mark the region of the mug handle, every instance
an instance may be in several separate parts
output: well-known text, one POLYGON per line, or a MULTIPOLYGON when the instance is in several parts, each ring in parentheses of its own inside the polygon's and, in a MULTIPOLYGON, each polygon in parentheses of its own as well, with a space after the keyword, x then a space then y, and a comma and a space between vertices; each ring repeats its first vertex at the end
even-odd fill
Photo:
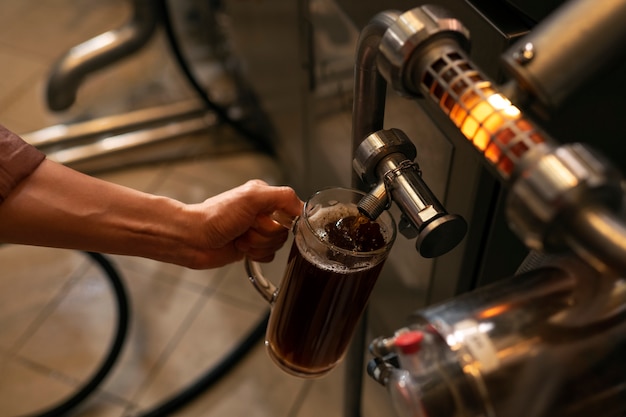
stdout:
MULTIPOLYGON (((250 281, 259 294, 271 305, 273 305, 277 297, 278 289, 271 281, 264 277, 260 264, 245 257, 245 267, 250 281)), ((276 222, 287 229, 291 230, 297 219, 288 215, 283 212, 275 211, 269 216, 276 222)))
POLYGON ((260 295, 271 305, 273 305, 277 296, 278 288, 270 281, 264 277, 259 263, 253 261, 246 257, 245 260, 245 266, 249 280, 260 295))

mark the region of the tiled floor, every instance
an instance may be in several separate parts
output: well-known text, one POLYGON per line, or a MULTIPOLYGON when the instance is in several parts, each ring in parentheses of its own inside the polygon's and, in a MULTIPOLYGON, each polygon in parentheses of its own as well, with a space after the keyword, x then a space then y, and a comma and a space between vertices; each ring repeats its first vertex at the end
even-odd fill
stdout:
MULTIPOLYGON (((267 307, 248 284, 241 263, 210 271, 194 271, 142 259, 115 256, 111 258, 123 276, 132 306, 129 335, 118 361, 98 391, 80 406, 75 415, 108 417, 141 415, 195 380, 235 346, 265 313, 267 307)), ((108 282, 90 260, 79 252, 5 245, 0 248, 0 417, 10 417, 38 412, 70 394, 91 375, 111 340, 117 312, 108 282)), ((42 98, 44 82, 52 61, 68 48, 124 22, 129 13, 128 3, 122 0, 0 0, 0 123, 21 134, 66 120, 78 120, 121 112, 153 103, 163 103, 192 96, 190 91, 177 73, 166 50, 158 39, 128 60, 96 74, 80 89, 77 105, 62 114, 49 113, 42 98)), ((176 415, 185 416, 342 416, 343 373, 341 368, 321 380, 305 381, 284 374, 271 363, 260 340, 254 349, 232 373, 176 415)), ((282 183, 281 167, 270 157, 253 149, 246 141, 203 134, 182 139, 187 157, 99 173, 102 178, 142 190, 170 196, 186 202, 196 202, 256 177, 272 183, 282 183)), ((365 416, 388 416, 389 407, 383 390, 365 381, 365 416)), ((277 276, 285 260, 284 249, 267 271, 277 276)))

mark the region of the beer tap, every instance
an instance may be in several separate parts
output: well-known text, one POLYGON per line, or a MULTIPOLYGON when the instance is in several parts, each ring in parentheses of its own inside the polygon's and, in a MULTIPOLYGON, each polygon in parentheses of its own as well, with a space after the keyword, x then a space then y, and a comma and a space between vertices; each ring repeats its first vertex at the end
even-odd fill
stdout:
POLYGON ((419 166, 414 160, 417 154, 415 147, 405 133, 398 129, 383 130, 386 94, 386 83, 379 70, 379 50, 383 34, 396 22, 400 15, 393 10, 378 14, 361 33, 357 50, 352 128, 354 183, 369 192, 359 203, 359 209, 365 216, 375 219, 395 201, 402 213, 399 229, 406 238, 416 238, 416 248, 423 257, 431 258, 443 255, 458 245, 465 235, 467 228, 465 220, 457 215, 449 214, 422 178, 419 166))
POLYGON ((377 218, 384 210, 390 207, 392 199, 398 204, 402 212, 399 229, 406 238, 416 238, 416 248, 423 257, 432 258, 446 253, 457 245, 464 238, 467 227, 466 223, 462 217, 448 213, 422 178, 419 165, 413 161, 416 156, 416 148, 403 131, 396 129, 376 131, 363 140, 355 152, 352 166, 363 182, 371 186, 371 190, 358 204, 360 212, 373 219, 377 218))

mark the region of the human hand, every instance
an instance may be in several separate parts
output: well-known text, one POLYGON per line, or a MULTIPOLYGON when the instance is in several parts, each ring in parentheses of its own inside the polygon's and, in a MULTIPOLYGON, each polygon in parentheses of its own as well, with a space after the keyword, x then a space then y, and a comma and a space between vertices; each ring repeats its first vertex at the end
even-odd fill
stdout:
POLYGON ((189 209, 200 215, 201 222, 195 231, 198 252, 198 256, 191 267, 201 269, 221 266, 241 259, 246 256, 255 261, 268 262, 273 259, 276 251, 281 248, 288 236, 288 230, 269 217, 276 210, 293 217, 300 215, 303 203, 291 188, 271 186, 260 180, 252 180, 240 186, 210 198, 199 204, 188 206, 189 209))

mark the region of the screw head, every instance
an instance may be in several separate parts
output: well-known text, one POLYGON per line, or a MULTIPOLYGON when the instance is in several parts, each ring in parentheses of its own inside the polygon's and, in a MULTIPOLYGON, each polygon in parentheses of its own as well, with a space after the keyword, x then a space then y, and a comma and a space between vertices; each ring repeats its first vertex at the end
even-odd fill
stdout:
POLYGON ((534 58, 535 54, 535 49, 532 43, 528 42, 523 45, 513 56, 518 63, 522 65, 526 64, 534 58))

